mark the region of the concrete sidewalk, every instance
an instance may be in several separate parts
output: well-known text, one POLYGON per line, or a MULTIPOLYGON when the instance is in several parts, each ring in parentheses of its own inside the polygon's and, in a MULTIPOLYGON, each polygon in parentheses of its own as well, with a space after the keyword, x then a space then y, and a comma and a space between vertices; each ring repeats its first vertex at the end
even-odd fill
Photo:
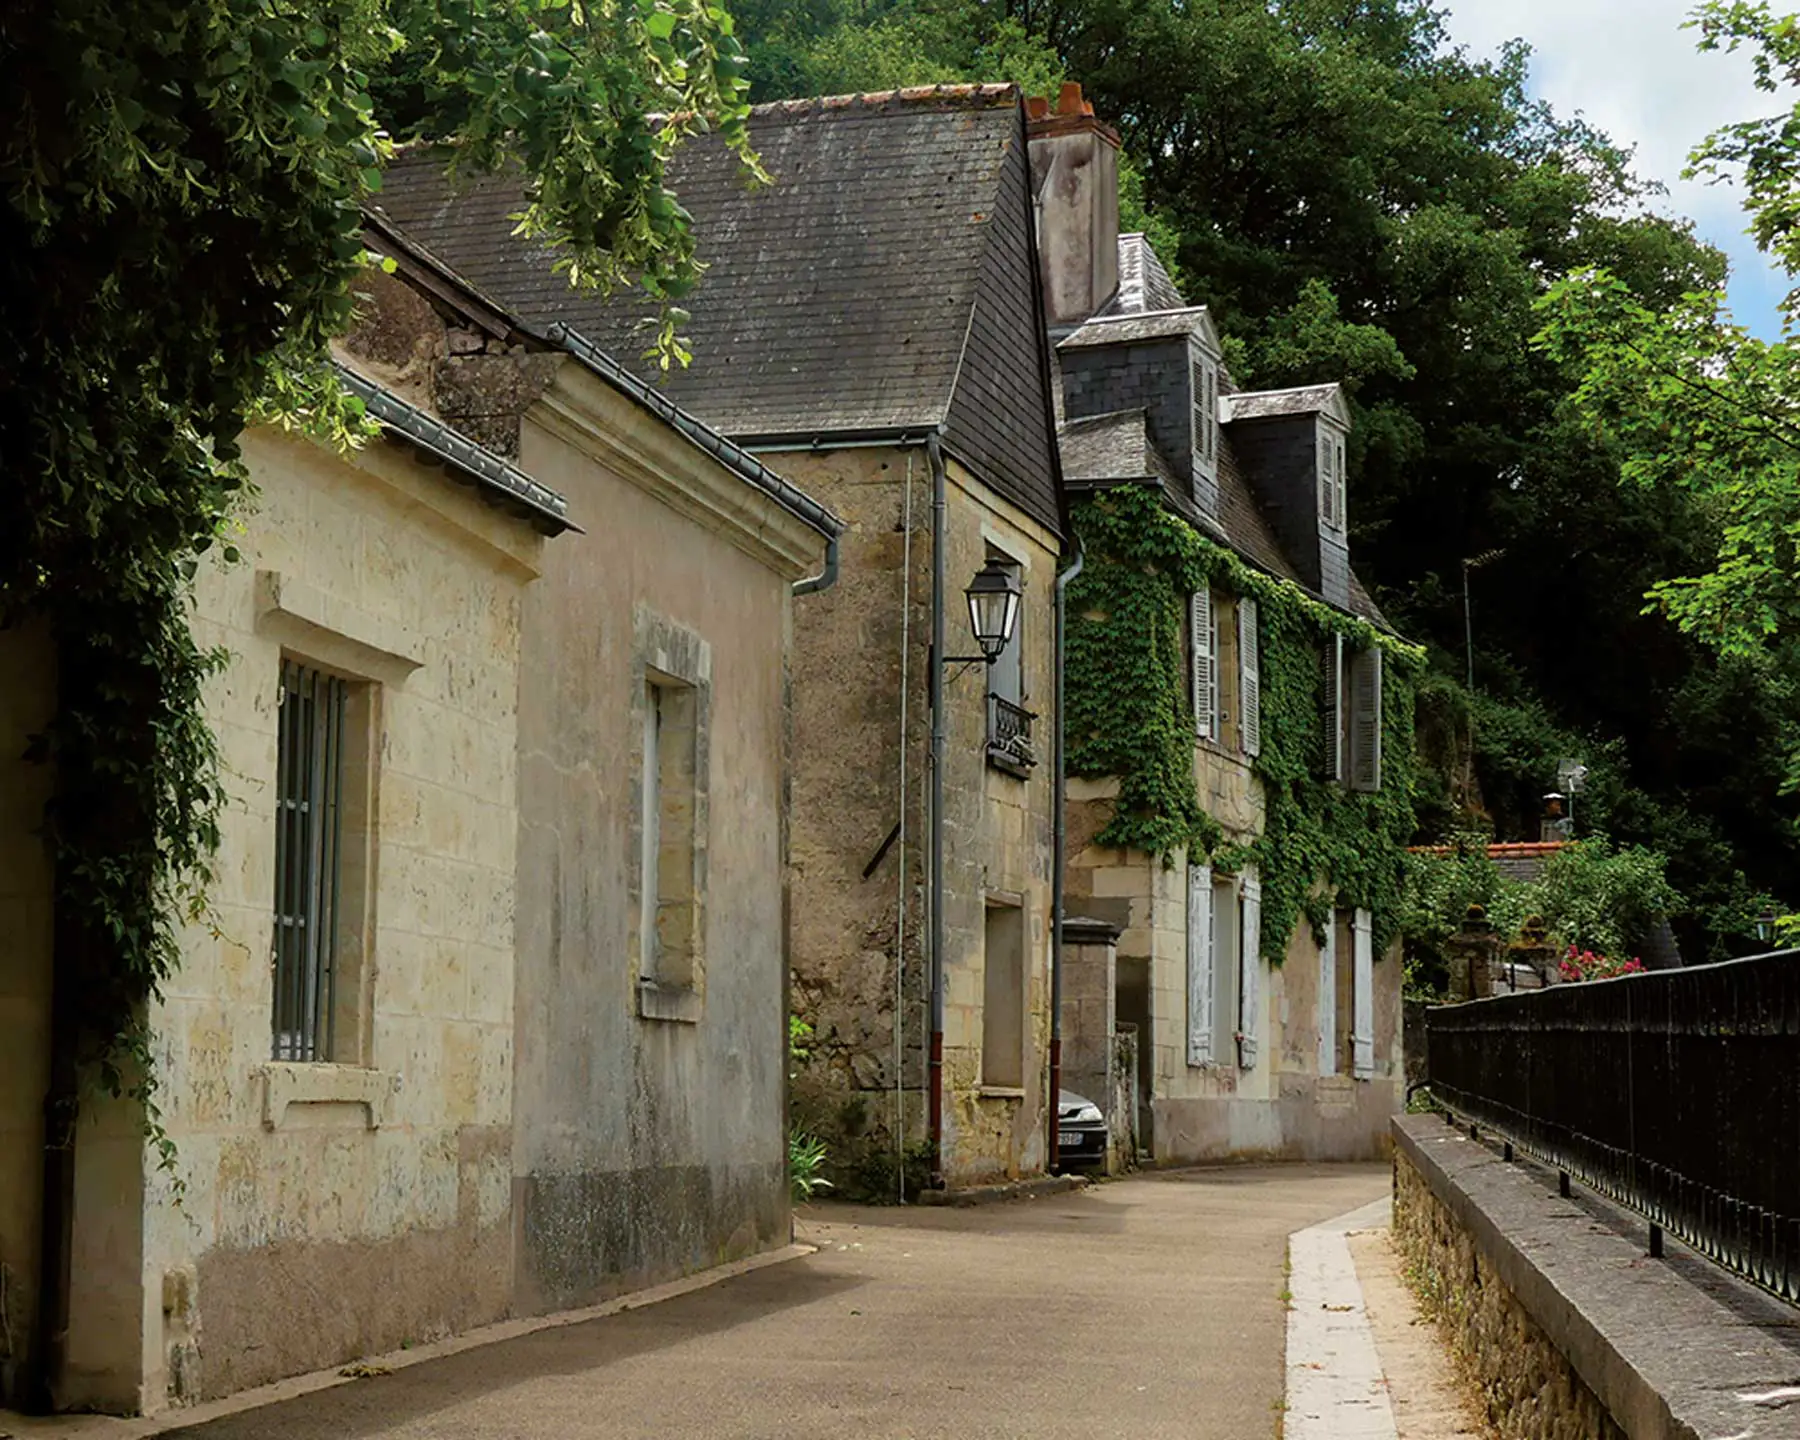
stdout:
POLYGON ((174 1432, 194 1440, 562 1440, 697 1437, 1108 1437, 1244 1440, 1275 1435, 1284 1391, 1283 1263, 1288 1235, 1386 1194, 1385 1166, 1254 1166, 1171 1173, 1107 1184, 1080 1193, 973 1209, 814 1207, 799 1227, 820 1253, 605 1318, 535 1332, 174 1432))

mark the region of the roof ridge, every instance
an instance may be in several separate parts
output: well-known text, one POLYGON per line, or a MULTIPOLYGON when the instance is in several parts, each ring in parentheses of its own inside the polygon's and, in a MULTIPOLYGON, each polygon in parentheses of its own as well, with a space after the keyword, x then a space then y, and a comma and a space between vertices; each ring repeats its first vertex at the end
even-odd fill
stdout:
POLYGON ((904 109, 942 107, 974 103, 987 106, 996 106, 1008 100, 1016 101, 1021 92, 1014 82, 986 82, 982 83, 950 83, 823 96, 793 98, 760 103, 752 107, 751 115, 761 118, 801 119, 816 114, 834 115, 849 112, 893 113, 904 109))

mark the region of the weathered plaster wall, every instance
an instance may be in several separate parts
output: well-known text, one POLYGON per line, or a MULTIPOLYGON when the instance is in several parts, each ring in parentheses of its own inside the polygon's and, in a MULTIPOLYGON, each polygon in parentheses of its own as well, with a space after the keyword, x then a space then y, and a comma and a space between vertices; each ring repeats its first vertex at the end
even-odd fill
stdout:
MULTIPOLYGON (((783 916, 784 660, 794 568, 749 553, 726 520, 676 508, 677 492, 650 474, 628 476, 595 439, 570 430, 576 411, 626 449, 667 437, 657 421, 582 372, 566 371, 568 413, 533 409, 521 432, 521 464, 568 499, 571 516, 586 532, 548 550, 544 577, 527 598, 519 743, 521 788, 517 1115, 513 1149, 518 1309, 534 1313, 583 1303, 780 1244, 788 1238, 784 1112, 786 1040, 783 916), (636 943, 637 789, 645 635, 674 636, 705 677, 708 719, 701 751, 708 779, 703 924, 704 976, 686 1020, 640 1015, 636 943)), ((727 475, 727 490, 750 497, 750 486, 727 475)))
MULTIPOLYGON (((247 517, 240 564, 206 568, 198 585, 196 637, 232 653, 208 695, 229 796, 208 923, 189 933, 181 966, 151 1018, 162 1060, 160 1101, 186 1189, 177 1206, 166 1175, 148 1175, 142 1274, 145 1405, 210 1396, 495 1319, 509 1301, 509 1149, 512 1103, 515 752, 520 606, 543 542, 393 445, 378 442, 348 461, 299 439, 255 431, 245 453, 260 494, 247 517), (305 659, 367 683, 373 802, 368 846, 369 872, 360 1021, 340 1027, 340 1066, 271 1065, 270 914, 274 883, 278 687, 282 656, 305 659), (271 1107, 285 1078, 317 1097, 271 1107)), ((76 1256, 118 1247, 95 1227, 125 1223, 78 1183, 76 1256)))
POLYGON ((28 1361, 36 1304, 41 1187, 42 1105, 47 1084, 51 962, 51 867, 38 833, 54 777, 49 767, 25 760, 28 742, 51 718, 55 703, 55 669, 51 643, 43 627, 0 628, 0 936, 0 1093, 0 1279, 8 1303, 0 1330, 0 1405, 16 1399, 28 1361))
MULTIPOLYGON (((892 1195, 900 1150, 910 1145, 915 1174, 927 1164, 916 1148, 925 1133, 924 1048, 929 1029, 925 952, 926 819, 931 557, 931 476, 924 450, 857 449, 776 457, 783 473, 849 520, 839 585, 797 611, 794 672, 793 956, 796 1009, 814 1025, 813 1058, 795 1083, 801 1113, 832 1144, 840 1181, 892 1195), (881 849, 901 816, 904 747, 906 838, 881 849), (897 967, 904 895, 905 964, 897 967), (903 670, 905 675, 905 737, 901 731, 903 670)), ((1048 729, 1052 708, 1054 542, 1051 535, 949 463, 948 648, 956 655, 975 653, 961 592, 994 546, 1023 565, 1024 706, 1041 714, 1035 737, 1040 764, 1023 780, 989 767, 985 755, 986 700, 980 666, 952 670, 947 678, 945 1126, 948 1182, 960 1185, 1028 1173, 1044 1166, 1050 803, 1048 729), (991 897, 1023 908, 1027 971, 1024 1093, 984 1092, 981 1083, 985 910, 991 897)))

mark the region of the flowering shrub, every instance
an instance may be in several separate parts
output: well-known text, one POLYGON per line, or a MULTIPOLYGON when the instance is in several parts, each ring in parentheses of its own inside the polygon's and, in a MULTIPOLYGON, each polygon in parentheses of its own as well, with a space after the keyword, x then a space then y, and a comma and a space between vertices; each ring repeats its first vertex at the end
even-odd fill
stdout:
POLYGON ((1581 949, 1571 943, 1559 966, 1561 979, 1566 982, 1578 982, 1612 978, 1623 975, 1641 973, 1645 968, 1639 958, 1623 960, 1581 949))

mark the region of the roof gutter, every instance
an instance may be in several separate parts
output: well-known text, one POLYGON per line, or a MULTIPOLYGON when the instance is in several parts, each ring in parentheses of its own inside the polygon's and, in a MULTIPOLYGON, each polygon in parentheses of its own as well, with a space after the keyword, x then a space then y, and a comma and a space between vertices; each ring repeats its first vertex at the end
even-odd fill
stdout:
POLYGON ((537 529, 552 535, 576 528, 569 519, 566 499, 422 410, 336 361, 332 362, 343 388, 362 402, 368 414, 444 464, 468 476, 507 507, 525 513, 537 529))
POLYGON ((794 583, 794 595, 812 594, 835 583, 838 571, 838 539, 847 527, 834 513, 756 459, 746 447, 729 439, 687 412, 628 370, 580 333, 559 322, 544 331, 544 338, 568 352, 610 386, 658 416, 687 439, 775 502, 778 506, 822 535, 827 543, 824 567, 819 574, 794 583))

